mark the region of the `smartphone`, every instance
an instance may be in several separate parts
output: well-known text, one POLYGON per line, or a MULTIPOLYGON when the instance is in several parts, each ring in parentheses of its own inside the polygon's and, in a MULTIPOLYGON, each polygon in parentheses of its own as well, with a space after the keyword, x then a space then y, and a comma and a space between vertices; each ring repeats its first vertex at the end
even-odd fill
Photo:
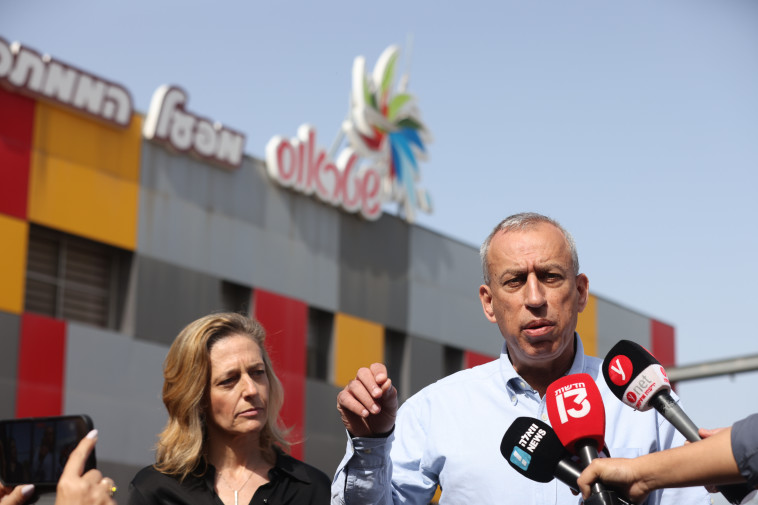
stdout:
MULTIPOLYGON (((14 486, 22 484, 33 484, 41 490, 55 488, 69 455, 83 437, 93 429, 92 419, 86 415, 67 415, 65 416, 25 418, 5 420, 0 421, 0 479, 5 486, 14 486)), ((96 467, 96 459, 94 449, 85 465, 85 471, 96 467)))

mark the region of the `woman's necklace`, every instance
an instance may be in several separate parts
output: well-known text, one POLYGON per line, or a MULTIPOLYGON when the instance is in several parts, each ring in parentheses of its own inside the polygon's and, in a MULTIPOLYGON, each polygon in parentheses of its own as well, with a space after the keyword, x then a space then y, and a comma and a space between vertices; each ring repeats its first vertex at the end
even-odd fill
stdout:
POLYGON ((238 493, 244 488, 251 478, 254 473, 251 469, 250 474, 243 484, 236 490, 230 486, 224 477, 223 474, 219 473, 221 479, 226 487, 233 491, 234 495, 234 505, 239 505, 238 500, 238 493))

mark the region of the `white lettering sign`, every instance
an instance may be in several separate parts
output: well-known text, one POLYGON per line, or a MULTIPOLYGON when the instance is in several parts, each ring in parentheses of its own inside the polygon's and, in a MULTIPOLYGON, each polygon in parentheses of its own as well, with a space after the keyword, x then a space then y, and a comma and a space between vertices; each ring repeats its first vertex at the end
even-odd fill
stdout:
POLYGON ((326 151, 316 145, 316 130, 311 125, 302 125, 298 130, 298 136, 289 140, 281 136, 276 136, 269 141, 266 147, 266 161, 268 174, 281 185, 308 195, 314 194, 322 201, 350 212, 358 212, 367 219, 376 220, 381 213, 382 196, 381 189, 381 174, 374 167, 357 167, 358 155, 349 148, 342 151, 336 162, 329 159, 326 151))
POLYGON ((47 55, 41 55, 37 52, 16 42, 10 44, 0 37, 0 82, 34 97, 54 102, 77 110, 119 127, 129 126, 133 112, 132 101, 127 90, 121 86, 60 62, 47 55))
POLYGON ((155 92, 143 125, 143 134, 145 138, 161 142, 180 152, 187 152, 227 167, 236 168, 240 166, 243 159, 245 138, 243 134, 230 129, 187 111, 185 107, 187 96, 179 87, 164 85, 155 92))

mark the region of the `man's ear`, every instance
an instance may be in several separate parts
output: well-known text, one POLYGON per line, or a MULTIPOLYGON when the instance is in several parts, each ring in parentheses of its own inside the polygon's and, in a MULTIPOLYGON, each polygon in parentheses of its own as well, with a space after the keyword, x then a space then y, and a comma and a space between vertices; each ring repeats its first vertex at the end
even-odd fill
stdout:
POLYGON ((576 287, 579 295, 578 304, 578 311, 581 312, 585 309, 588 301, 589 291, 589 284, 588 277, 584 274, 579 274, 576 278, 576 287))
POLYGON ((492 306, 492 293, 490 287, 485 284, 482 284, 479 289, 479 295, 485 317, 491 322, 495 323, 496 321, 493 307, 492 306))

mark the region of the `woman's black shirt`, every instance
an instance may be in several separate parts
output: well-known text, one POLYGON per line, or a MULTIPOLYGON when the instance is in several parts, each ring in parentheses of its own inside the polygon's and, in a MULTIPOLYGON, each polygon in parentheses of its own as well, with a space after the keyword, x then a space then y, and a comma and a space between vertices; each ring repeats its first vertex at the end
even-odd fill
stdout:
MULTIPOLYGON (((253 496, 249 505, 283 505, 288 504, 329 505, 331 480, 321 471, 288 455, 278 452, 275 466, 269 472, 269 482, 259 487, 253 496)), ((140 470, 131 482, 129 489, 128 505, 224 505, 214 490, 215 468, 209 464, 206 471, 202 475, 190 474, 181 483, 178 477, 161 473, 151 465, 140 470)))

